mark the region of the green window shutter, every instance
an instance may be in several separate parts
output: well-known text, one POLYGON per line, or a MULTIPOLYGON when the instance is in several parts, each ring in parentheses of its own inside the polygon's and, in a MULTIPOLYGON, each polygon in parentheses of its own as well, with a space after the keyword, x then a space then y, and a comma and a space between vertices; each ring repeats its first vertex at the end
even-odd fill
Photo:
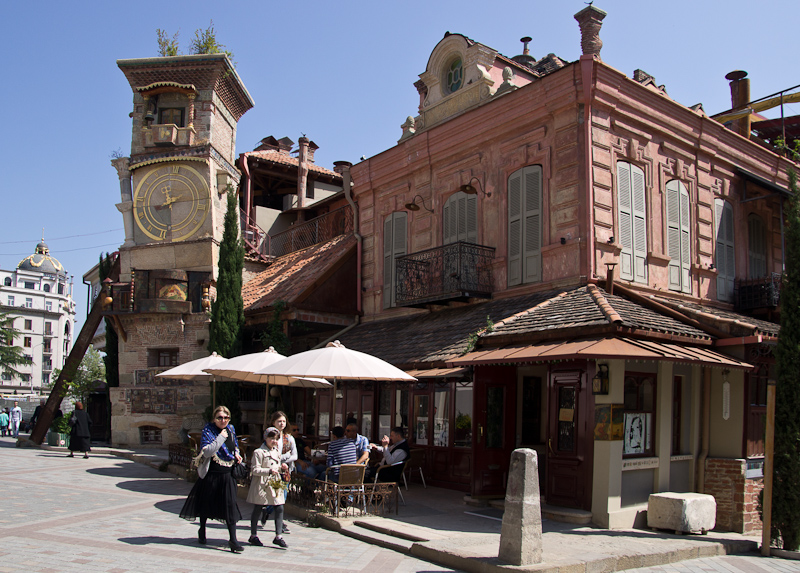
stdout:
POLYGON ((718 300, 732 301, 733 293, 735 274, 734 243, 733 230, 733 214, 731 204, 721 199, 715 199, 715 221, 714 230, 716 234, 715 241, 715 264, 717 271, 717 296, 718 300))
POLYGON ((691 209, 688 191, 682 182, 680 185, 680 212, 681 234, 681 267, 682 291, 686 293, 691 293, 691 283, 690 281, 691 269, 691 209))
POLYGON ((395 305, 396 266, 395 262, 396 258, 407 253, 407 212, 395 212, 386 217, 384 224, 384 269, 383 292, 383 303, 385 309, 395 305))
POLYGON ((541 270, 542 218, 541 206, 542 198, 542 171, 540 166, 525 167, 523 174, 524 220, 524 251, 523 255, 524 283, 540 281, 542 276, 541 270))
POLYGON ((668 182, 666 187, 667 231, 668 254, 671 259, 668 266, 668 285, 670 290, 681 290, 681 253, 680 220, 680 195, 679 182, 675 180, 668 182))
POLYGON ((633 239, 633 261, 634 281, 647 283, 647 236, 646 200, 645 196, 646 192, 644 172, 638 167, 631 165, 632 199, 633 239))
POLYGON ((634 276, 633 251, 633 224, 632 201, 631 165, 625 162, 617 162, 618 212, 619 234, 618 241, 621 246, 620 263, 620 278, 632 281, 634 276))
POLYGON ((459 241, 477 243, 477 196, 461 192, 457 192, 448 199, 443 210, 443 245, 449 244, 459 241))
POLYGON ((522 283, 522 169, 510 175, 508 182, 508 200, 509 204, 508 223, 508 286, 514 286, 522 283))

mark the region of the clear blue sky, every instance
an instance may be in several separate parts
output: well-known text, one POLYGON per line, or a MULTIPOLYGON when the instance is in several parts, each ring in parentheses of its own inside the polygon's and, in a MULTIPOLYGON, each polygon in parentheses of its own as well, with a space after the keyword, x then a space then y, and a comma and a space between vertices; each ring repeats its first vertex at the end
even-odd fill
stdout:
MULTIPOLYGON (((86 291, 80 276, 95 264, 101 251, 114 251, 123 240, 122 217, 114 206, 120 199, 117 175, 108 160, 115 149, 130 152, 132 93, 115 60, 157 56, 156 28, 178 33, 184 54, 195 31, 214 22, 218 40, 234 53, 237 69, 256 104, 239 122, 237 154, 252 149, 261 138, 271 135, 297 140, 303 132, 320 146, 316 162, 329 168, 335 160, 357 161, 393 146, 401 134, 400 125, 408 115, 416 115, 418 96, 413 84, 424 70, 431 51, 447 31, 461 33, 510 57, 521 53, 520 37, 532 36, 531 53, 538 58, 551 52, 570 62, 580 57, 580 34, 573 15, 586 5, 581 1, 543 2, 539 0, 481 2, 448 0, 259 2, 177 1, 136 5, 128 2, 6 2, 3 9, 5 47, 0 98, 4 127, 0 141, 2 205, 0 212, 0 268, 10 269, 35 248, 43 230, 51 251, 75 278, 79 325, 86 312, 86 291)), ((732 107, 726 73, 735 69, 748 70, 754 99, 800 83, 794 36, 800 4, 797 0, 763 0, 757 3, 741 0, 596 0, 595 5, 608 12, 601 32, 603 61, 629 75, 640 67, 665 85, 670 96, 686 106, 702 102, 709 115, 732 107)), ((800 106, 788 106, 788 115, 800 114, 800 106)))

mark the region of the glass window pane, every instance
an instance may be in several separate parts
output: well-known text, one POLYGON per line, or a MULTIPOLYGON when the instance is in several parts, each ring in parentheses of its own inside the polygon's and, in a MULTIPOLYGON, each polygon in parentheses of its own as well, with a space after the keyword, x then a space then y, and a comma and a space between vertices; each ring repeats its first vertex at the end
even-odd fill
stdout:
POLYGON ((503 409, 504 397, 504 388, 500 387, 491 387, 487 389, 487 408, 486 431, 486 448, 502 448, 503 444, 504 408, 503 409))
POLYGON ((473 387, 471 382, 466 385, 457 384, 455 394, 455 424, 454 447, 472 447, 473 387))
POLYGON ((320 437, 329 436, 331 427, 330 424, 330 404, 331 398, 330 394, 331 390, 318 390, 319 412, 318 434, 320 437))
POLYGON ((642 405, 641 409, 647 411, 654 411, 655 407, 654 382, 653 378, 645 378, 642 383, 642 387, 641 391, 642 395, 642 405))
POLYGON ((392 390, 389 388, 383 387, 379 388, 378 423, 378 432, 376 438, 378 440, 389 433, 392 426, 391 407, 392 390))
POLYGON ((434 396, 434 446, 448 447, 449 443, 449 421, 450 411, 449 406, 450 388, 436 388, 434 396))
POLYGON ((414 395, 414 424, 412 428, 413 434, 413 441, 417 444, 426 446, 429 442, 429 435, 430 431, 429 422, 429 401, 430 397, 427 395, 414 395))
POLYGON ((366 394, 361 397, 361 434, 370 439, 372 438, 372 410, 373 394, 366 394))
POLYGON ((409 396, 409 391, 406 389, 396 389, 395 404, 395 410, 393 427, 399 426, 407 430, 408 426, 409 396))

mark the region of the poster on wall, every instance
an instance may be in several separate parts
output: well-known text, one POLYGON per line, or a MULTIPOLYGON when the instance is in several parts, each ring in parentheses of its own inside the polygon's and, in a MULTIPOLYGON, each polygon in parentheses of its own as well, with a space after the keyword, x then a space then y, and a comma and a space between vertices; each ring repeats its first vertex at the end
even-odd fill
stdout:
POLYGON ((326 436, 330 435, 329 418, 329 412, 319 413, 319 436, 326 436))
POLYGON ((417 418, 416 424, 415 443, 419 445, 428 445, 428 435, 427 429, 428 423, 427 418, 417 418))
POLYGON ((305 432, 304 423, 304 413, 300 412, 302 413, 297 413, 296 416, 295 425, 297 426, 298 430, 301 434, 305 432))
POLYGON ((645 413, 626 413, 624 417, 624 454, 645 454, 649 449, 649 423, 650 415, 645 413))

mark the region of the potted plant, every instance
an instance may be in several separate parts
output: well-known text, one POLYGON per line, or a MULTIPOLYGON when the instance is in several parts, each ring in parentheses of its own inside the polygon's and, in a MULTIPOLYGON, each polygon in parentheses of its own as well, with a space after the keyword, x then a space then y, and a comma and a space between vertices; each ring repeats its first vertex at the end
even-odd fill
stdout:
POLYGON ((68 447, 70 438, 70 427, 66 416, 62 416, 55 419, 50 426, 50 430, 47 436, 48 445, 57 446, 68 447))

